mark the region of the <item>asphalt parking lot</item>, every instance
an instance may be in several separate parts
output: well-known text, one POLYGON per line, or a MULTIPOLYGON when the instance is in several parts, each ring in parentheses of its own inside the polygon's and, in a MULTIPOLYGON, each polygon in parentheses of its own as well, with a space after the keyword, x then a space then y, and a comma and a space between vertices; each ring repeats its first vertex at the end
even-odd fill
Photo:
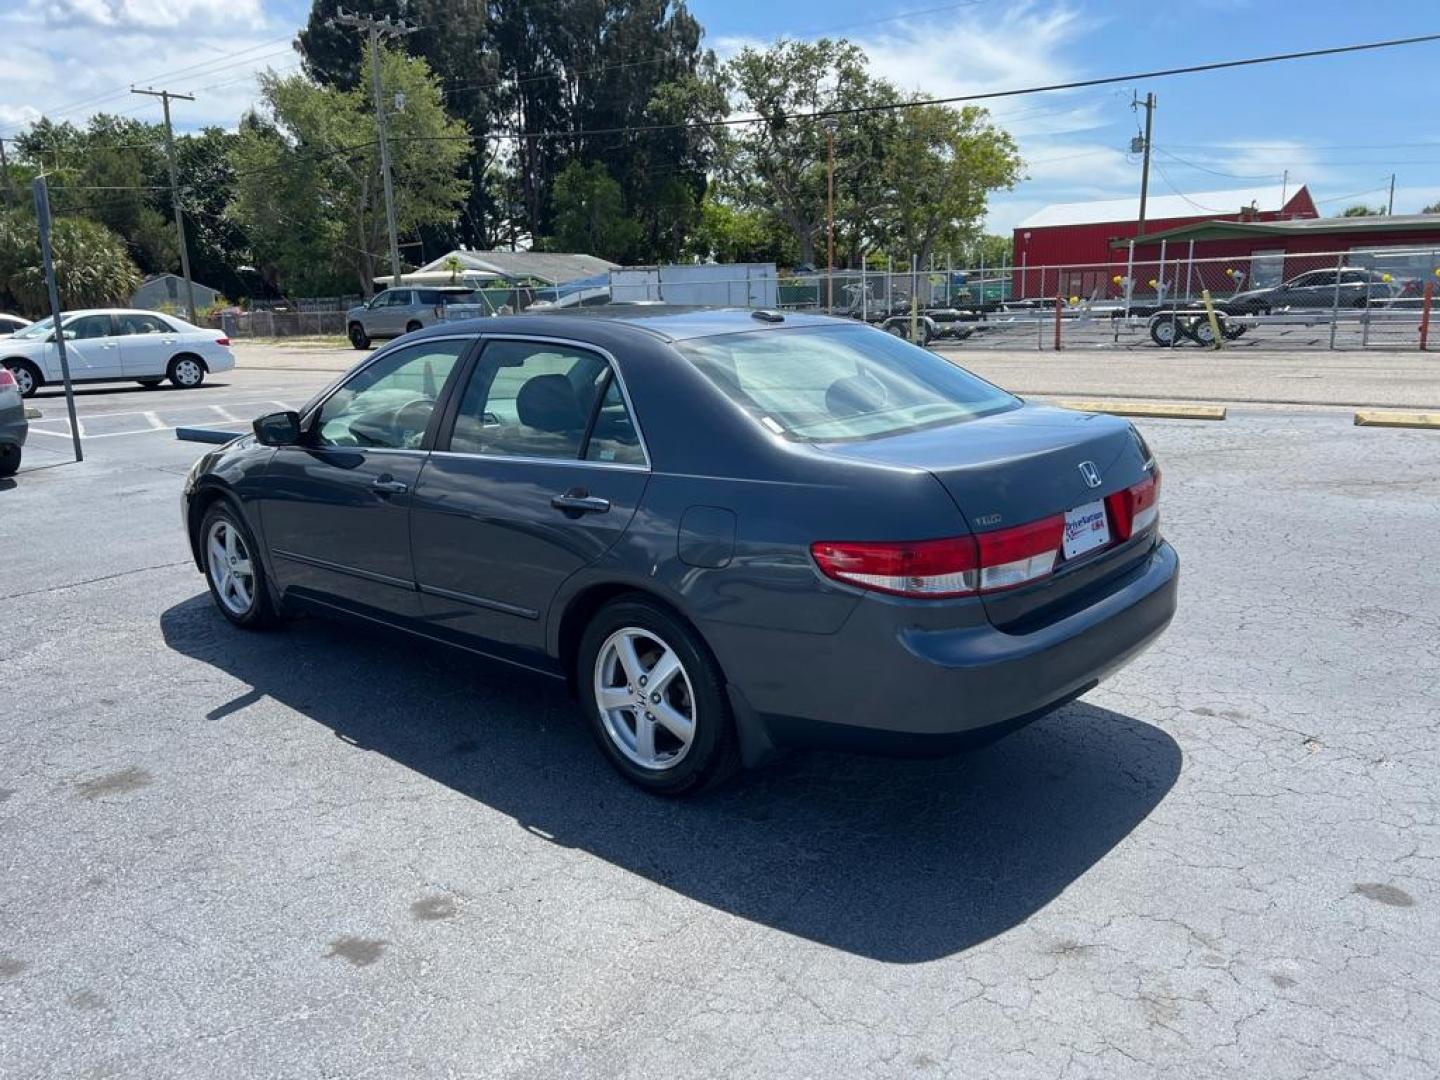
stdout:
MULTIPOLYGON (((0 1075, 7 1077, 501 1076, 1432 1077, 1440 1073, 1440 580, 1440 432, 1355 428, 1340 404, 1440 405, 1435 374, 1400 355, 1335 361, 1303 407, 1243 404, 1284 398, 1244 380, 1204 383, 1206 400, 1239 401, 1225 423, 1139 422, 1164 464, 1163 527, 1183 558, 1181 613, 1158 646, 1084 699, 990 748, 932 763, 797 753, 696 801, 659 802, 625 786, 596 753, 561 688, 454 653, 308 619, 266 636, 236 632, 213 610, 180 530, 177 491, 202 447, 173 440, 177 424, 221 425, 306 399, 356 355, 248 346, 236 371, 195 392, 88 389, 79 398, 87 462, 71 464, 62 399, 45 395, 21 473, 0 490, 0 1075)), ((1170 386, 1164 366, 1068 371, 1055 392, 1122 395, 1170 386)), ((1055 378, 1057 370, 996 356, 974 367, 1005 385, 1055 378)), ((1279 365, 1264 378, 1316 373, 1279 365)))

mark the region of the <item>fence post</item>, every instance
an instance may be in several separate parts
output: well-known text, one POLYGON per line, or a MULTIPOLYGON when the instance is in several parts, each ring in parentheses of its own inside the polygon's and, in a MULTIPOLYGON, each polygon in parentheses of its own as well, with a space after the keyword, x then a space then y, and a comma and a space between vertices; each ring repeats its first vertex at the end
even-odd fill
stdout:
POLYGON ((1344 254, 1337 257, 1335 280, 1333 295, 1329 341, 1329 349, 1334 350, 1336 346, 1336 337, 1338 325, 1338 316, 1341 287, 1340 280, 1344 262, 1344 254))
POLYGON ((1202 296, 1207 318, 1211 327, 1214 341, 1214 347, 1217 351, 1223 348, 1223 335, 1220 330, 1219 324, 1208 288, 1202 288, 1202 296))
POLYGON ((893 296, 892 292, 893 284, 893 257, 887 256, 885 299, 886 308, 885 313, 887 317, 893 313, 893 296))
POLYGON ((1020 265, 1020 299, 1024 299, 1028 297, 1028 251, 1022 254, 1020 265))
POLYGON ((1423 298, 1422 313, 1419 331, 1419 348, 1422 352, 1427 351, 1429 326, 1433 300, 1434 282, 1432 274, 1432 280, 1427 280, 1423 298))
POLYGON ((1037 351, 1043 351, 1043 336, 1044 322, 1042 305, 1046 294, 1046 268, 1042 266, 1039 291, 1037 295, 1036 315, 1037 333, 1037 351))
POLYGON ((1187 260, 1186 285, 1185 297, 1188 305, 1192 295, 1192 275, 1194 259, 1194 250, 1195 242, 1192 238, 1189 242, 1187 260))
POLYGON ((918 255, 912 254, 911 263, 910 338, 912 343, 918 343, 918 255))
POLYGON ((1127 255, 1127 266, 1125 279, 1124 310, 1124 316, 1128 323, 1130 316, 1130 311, 1133 293, 1134 255, 1135 244, 1133 239, 1128 242, 1127 255))
POLYGON ((1062 297, 1060 294, 1061 290, 1057 290, 1055 301, 1054 324, 1054 332, 1055 340, 1054 347, 1055 351, 1062 351, 1062 297))

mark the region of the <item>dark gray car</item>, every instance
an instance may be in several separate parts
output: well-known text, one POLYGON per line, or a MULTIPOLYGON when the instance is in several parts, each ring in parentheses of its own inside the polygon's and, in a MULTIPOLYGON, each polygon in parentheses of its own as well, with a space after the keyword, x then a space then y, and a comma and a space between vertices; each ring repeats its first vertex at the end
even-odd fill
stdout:
POLYGON ((6 368, 0 366, 0 477, 13 476, 21 464, 22 452, 28 433, 28 425, 23 398, 14 375, 6 368))
POLYGON ((254 432, 200 459, 185 484, 183 513, 196 561, 225 617, 244 628, 267 626, 293 610, 332 612, 413 632, 570 682, 608 759, 629 779, 651 791, 680 795, 784 745, 827 745, 887 752, 934 753, 991 739, 1084 693, 1156 639, 1176 609, 1177 556, 1158 534, 1158 467, 1135 428, 1116 418, 1029 405, 918 347, 851 321, 765 312, 625 308, 477 320, 424 330, 376 353, 301 410, 257 419, 254 432))
POLYGON ((1280 285, 1238 293, 1218 303, 1217 307, 1226 312, 1238 314, 1268 314, 1274 311, 1293 309, 1361 308, 1391 300, 1398 294, 1398 287, 1386 280, 1386 275, 1376 271, 1359 268, 1331 268, 1304 273, 1280 285))

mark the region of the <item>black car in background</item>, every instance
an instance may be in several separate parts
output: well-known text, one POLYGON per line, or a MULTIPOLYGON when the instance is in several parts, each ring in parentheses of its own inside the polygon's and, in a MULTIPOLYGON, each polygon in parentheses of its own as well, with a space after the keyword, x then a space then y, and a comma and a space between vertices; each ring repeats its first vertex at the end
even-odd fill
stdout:
POLYGON ((567 681, 580 700, 600 747, 623 775, 651 792, 682 795, 786 744, 929 753, 992 739, 1086 692, 1153 642, 1175 612, 1178 558, 1159 533, 1159 467, 1137 430, 1120 419, 1027 404, 921 348, 852 321, 786 313, 634 307, 471 320, 418 331, 378 351, 300 410, 261 417, 254 431, 198 460, 184 487, 183 515, 196 561, 223 616, 241 628, 269 627, 293 611, 335 613, 437 640, 567 681))
POLYGON ((1331 268, 1307 272, 1277 286, 1241 292, 1217 302, 1216 307, 1230 314, 1265 314, 1288 309, 1330 309, 1337 305, 1342 308, 1361 308, 1393 299, 1399 292, 1398 287, 1385 280, 1382 272, 1358 268, 1331 268))

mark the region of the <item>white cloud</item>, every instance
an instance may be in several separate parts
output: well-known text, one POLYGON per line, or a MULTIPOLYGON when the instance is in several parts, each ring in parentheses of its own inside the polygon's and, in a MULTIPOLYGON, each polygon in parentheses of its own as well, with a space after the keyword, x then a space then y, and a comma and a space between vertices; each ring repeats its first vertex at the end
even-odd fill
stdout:
POLYGON ((265 21, 259 0, 49 0, 43 6, 47 23, 52 27, 83 25, 124 30, 174 30, 195 25, 220 25, 255 28, 264 27, 265 21))
POLYGON ((267 67, 292 68, 298 59, 290 45, 294 29, 267 18, 259 0, 32 0, 24 9, 0 10, 0 38, 16 43, 0 55, 0 135, 10 136, 41 115, 81 123, 98 110, 158 121, 160 102, 130 94, 131 86, 153 86, 196 95, 195 102, 176 102, 172 108, 175 126, 181 131, 214 124, 233 128, 255 97, 254 75, 267 67))

